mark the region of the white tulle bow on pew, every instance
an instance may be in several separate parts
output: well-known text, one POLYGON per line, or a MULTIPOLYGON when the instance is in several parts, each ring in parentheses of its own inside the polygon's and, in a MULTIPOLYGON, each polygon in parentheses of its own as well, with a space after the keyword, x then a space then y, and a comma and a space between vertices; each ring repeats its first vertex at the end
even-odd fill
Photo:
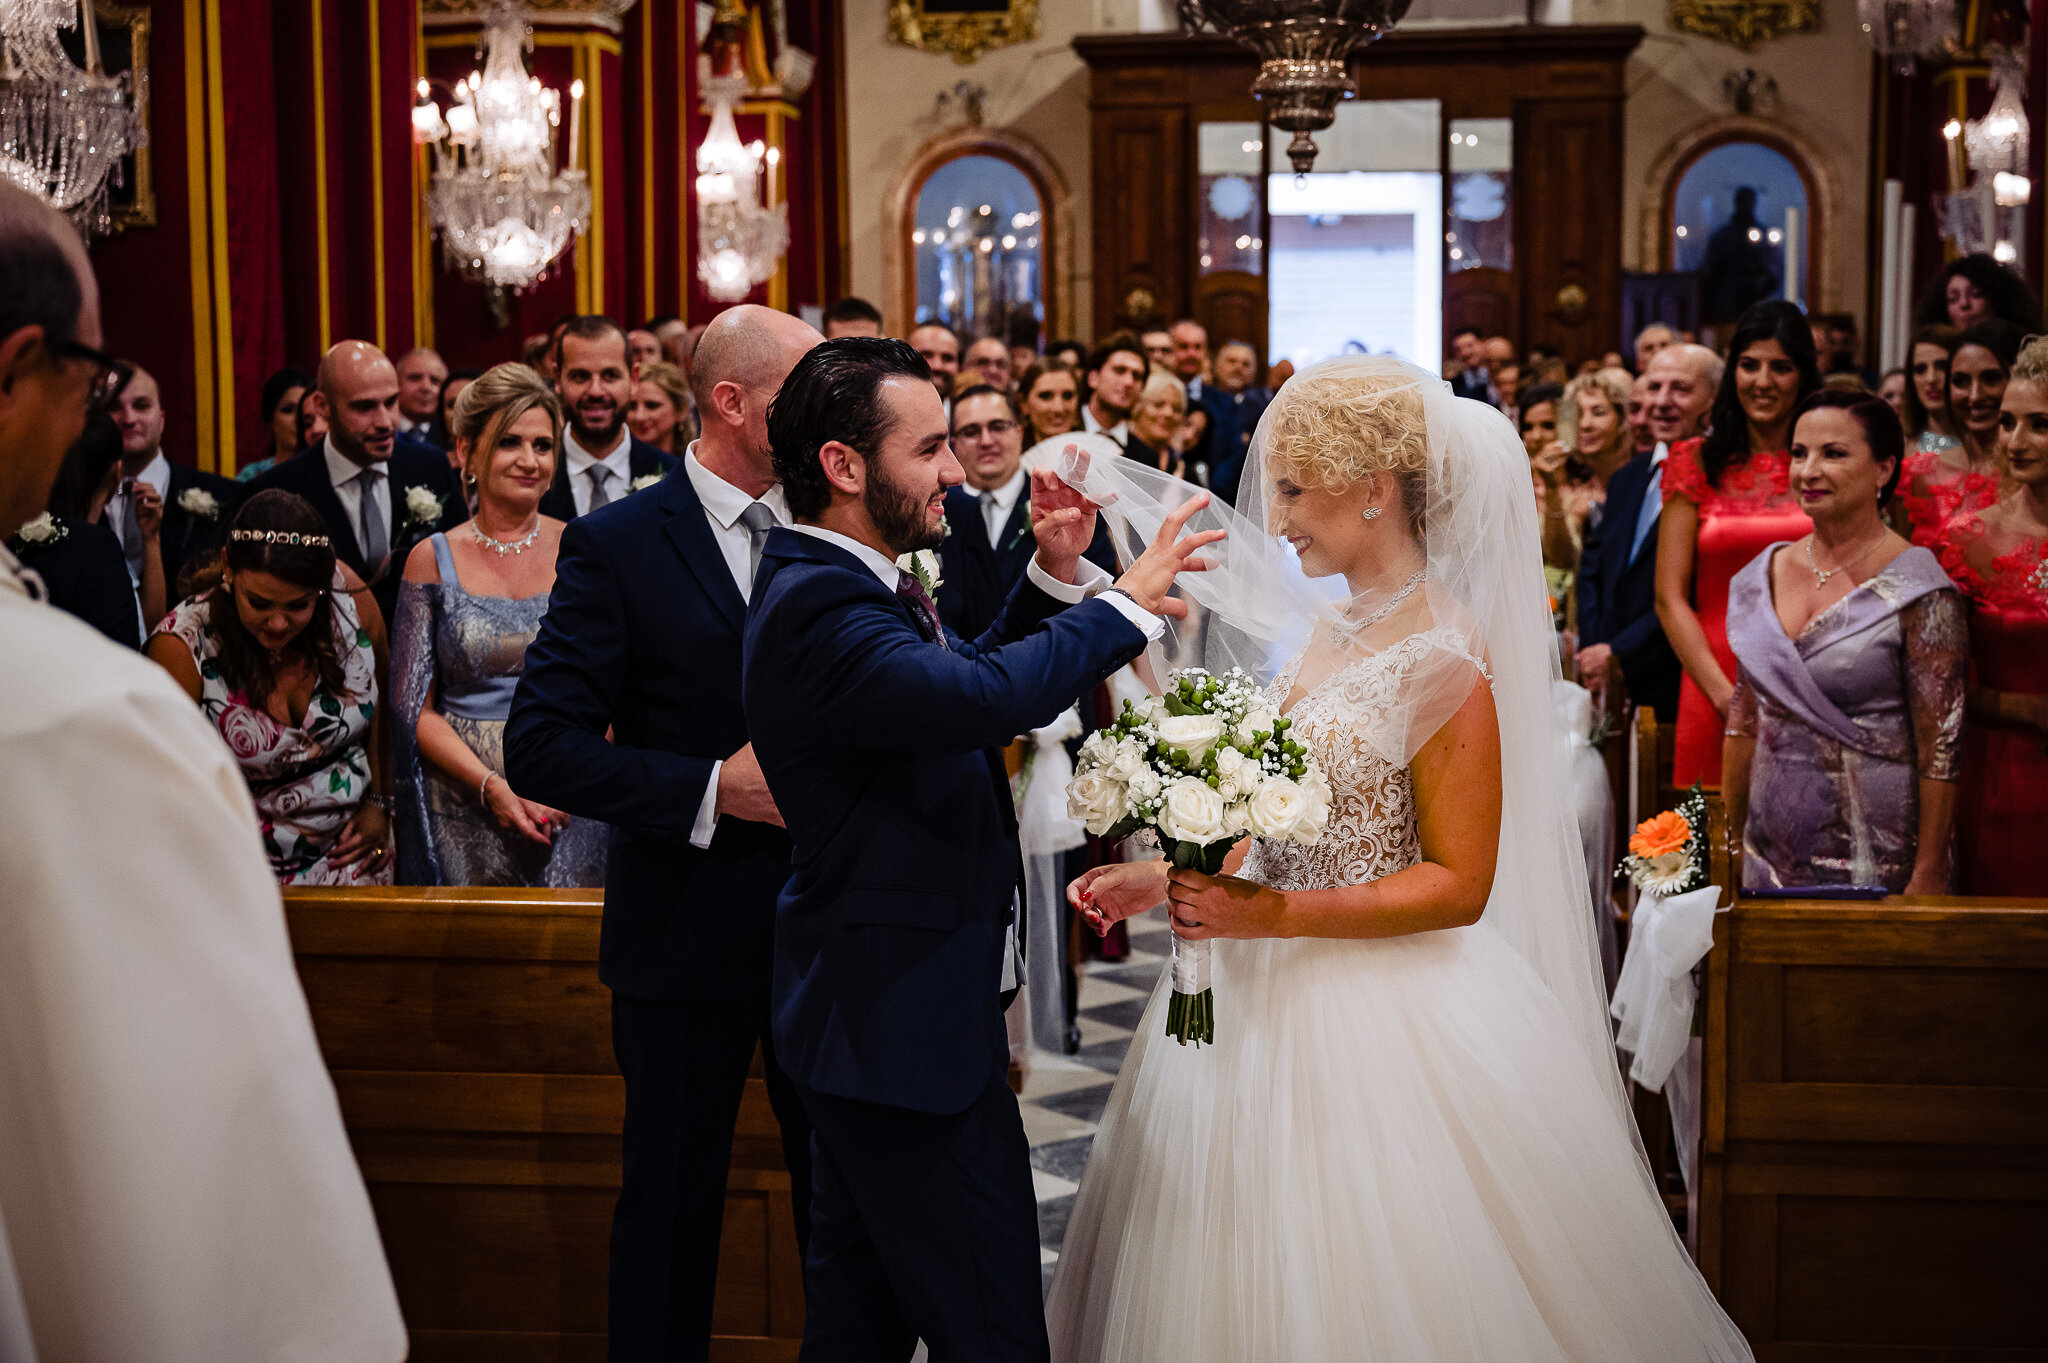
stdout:
POLYGON ((1019 837, 1025 872, 1024 932, 1028 1029, 1033 1046, 1055 1054, 1062 1053, 1065 1020, 1064 951, 1059 932, 1061 902, 1065 893, 1064 853, 1085 844, 1086 834, 1082 824, 1068 815, 1065 791, 1074 771, 1065 743, 1082 735, 1083 727, 1076 710, 1071 707, 1051 723, 1030 733, 1032 748, 1018 804, 1019 837))

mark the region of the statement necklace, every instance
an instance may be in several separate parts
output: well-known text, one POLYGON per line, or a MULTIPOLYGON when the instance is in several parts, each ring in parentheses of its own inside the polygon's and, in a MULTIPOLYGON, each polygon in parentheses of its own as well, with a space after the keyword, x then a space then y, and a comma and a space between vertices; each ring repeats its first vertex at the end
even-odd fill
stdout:
POLYGON ((1426 568, 1416 572, 1387 602, 1362 621, 1355 623, 1341 622, 1336 626, 1342 634, 1354 638, 1386 618, 1426 579, 1426 568))
POLYGON ((1816 588, 1823 588, 1831 579, 1855 566, 1870 555, 1887 538, 1882 532, 1879 537, 1853 558, 1830 570, 1820 570, 1813 552, 1814 535, 1807 536, 1805 552, 1810 568, 1814 575, 1816 588))
POLYGON ((472 535, 479 544, 496 552, 501 558, 506 555, 521 553, 537 541, 541 527, 537 518, 533 529, 523 537, 516 540, 499 540, 486 535, 472 519, 470 523, 472 535))

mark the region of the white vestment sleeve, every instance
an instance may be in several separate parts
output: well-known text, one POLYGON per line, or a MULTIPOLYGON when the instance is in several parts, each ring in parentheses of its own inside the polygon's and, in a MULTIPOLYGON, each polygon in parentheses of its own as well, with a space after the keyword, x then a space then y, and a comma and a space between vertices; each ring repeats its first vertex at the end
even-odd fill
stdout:
POLYGON ((370 1206, 312 1028, 250 798, 226 746, 166 674, 51 610, 17 600, 0 600, 0 637, 12 637, 0 660, 0 1210, 0 1224, 39 1363, 220 1363, 224 1360, 400 1360, 408 1345, 370 1206))

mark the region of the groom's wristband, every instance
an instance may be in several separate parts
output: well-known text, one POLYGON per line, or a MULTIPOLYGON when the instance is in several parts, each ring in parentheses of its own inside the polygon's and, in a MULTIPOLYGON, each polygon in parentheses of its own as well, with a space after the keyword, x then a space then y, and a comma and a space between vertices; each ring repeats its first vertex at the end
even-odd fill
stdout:
POLYGON ((1148 642, 1156 641, 1164 631, 1164 618, 1142 607, 1127 590, 1120 587, 1108 586, 1095 593, 1096 599, 1105 600, 1145 636, 1148 642))

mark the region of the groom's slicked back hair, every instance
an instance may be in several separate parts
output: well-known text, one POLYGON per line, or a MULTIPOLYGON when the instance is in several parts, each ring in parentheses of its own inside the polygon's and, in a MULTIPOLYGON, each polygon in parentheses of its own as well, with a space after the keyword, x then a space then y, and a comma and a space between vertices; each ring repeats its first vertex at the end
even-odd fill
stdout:
POLYGON ((931 371, 922 357, 903 340, 872 337, 842 337, 814 346, 795 365, 770 405, 767 424, 773 468, 784 489, 790 513, 798 519, 813 519, 829 507, 831 489, 821 467, 820 452, 825 444, 837 441, 871 458, 890 431, 891 418, 880 397, 884 381, 898 377, 931 383, 931 371))

